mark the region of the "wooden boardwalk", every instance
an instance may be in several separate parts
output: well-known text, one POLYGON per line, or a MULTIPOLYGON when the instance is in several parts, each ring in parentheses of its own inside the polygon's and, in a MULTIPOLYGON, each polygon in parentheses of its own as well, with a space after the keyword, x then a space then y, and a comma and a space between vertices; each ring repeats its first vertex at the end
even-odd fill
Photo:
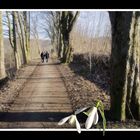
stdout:
MULTIPOLYGON (((55 63, 53 63, 50 59, 50 62, 41 64, 38 65, 32 75, 28 80, 25 86, 19 94, 19 96, 17 97, 12 105, 11 109, 7 112, 1 112, 0 115, 0 128, 40 128, 44 127, 41 122, 47 122, 49 123, 49 127, 51 127, 51 123, 56 122, 56 123, 62 118, 70 114, 71 114, 72 110, 71 106, 70 101, 67 94, 67 90, 64 83, 60 72, 57 67, 59 67, 59 64, 55 63)), ((22 76, 18 78, 24 78, 22 76)))

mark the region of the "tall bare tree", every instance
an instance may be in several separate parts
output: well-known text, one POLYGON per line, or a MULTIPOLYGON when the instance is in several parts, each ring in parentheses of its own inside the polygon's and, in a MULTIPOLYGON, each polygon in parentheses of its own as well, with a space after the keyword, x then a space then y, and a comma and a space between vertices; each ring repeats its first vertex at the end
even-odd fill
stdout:
POLYGON ((58 47, 59 49, 58 44, 58 39, 59 37, 58 30, 59 32, 58 21, 59 23, 58 18, 58 13, 59 13, 61 12, 49 11, 48 12, 44 12, 42 14, 42 12, 40 13, 42 17, 43 21, 42 25, 43 29, 47 34, 51 41, 52 46, 53 50, 55 50, 56 53, 58 53, 58 47))
POLYGON ((16 23, 17 19, 16 12, 14 11, 12 12, 13 22, 13 44, 14 54, 15 58, 16 68, 19 69, 21 65, 21 57, 19 53, 19 48, 17 42, 17 35, 16 26, 17 28, 16 23))
POLYGON ((6 77, 5 67, 4 56, 4 51, 3 38, 3 32, 2 19, 2 13, 0 10, 0 79, 2 79, 6 77))
POLYGON ((10 13, 7 11, 6 13, 8 24, 9 36, 9 40, 14 53, 15 63, 15 68, 18 69, 19 69, 19 68, 21 65, 21 61, 18 47, 17 46, 16 28, 16 12, 12 11, 14 12, 10 13))
POLYGON ((26 45, 25 38, 24 23, 23 17, 23 13, 22 12, 18 12, 16 13, 17 15, 17 22, 16 20, 17 24, 16 23, 17 27, 18 25, 17 30, 20 42, 21 48, 22 48, 23 58, 23 62, 25 65, 28 61, 27 50, 25 43, 26 45))
POLYGON ((136 119, 140 119, 140 12, 109 12, 110 19, 112 27, 112 40, 111 61, 111 67, 112 65, 111 74, 112 83, 111 86, 111 109, 113 113, 114 118, 118 120, 125 121, 127 117, 131 117, 136 119))
POLYGON ((71 61, 72 47, 70 44, 70 40, 69 42, 70 37, 70 33, 72 30, 77 18, 78 18, 79 12, 75 12, 75 13, 71 11, 62 11, 61 16, 60 27, 61 25, 60 29, 61 28, 62 39, 63 45, 62 43, 63 47, 63 51, 62 62, 65 63, 69 63, 71 61))
POLYGON ((26 11, 23 12, 23 17, 24 21, 22 22, 24 22, 24 26, 25 38, 25 44, 27 52, 27 64, 29 62, 31 58, 30 57, 30 17, 28 12, 26 11))
POLYGON ((65 11, 59 11, 51 12, 53 11, 45 13, 43 14, 45 14, 44 19, 45 17, 45 22, 47 26, 44 26, 46 31, 51 39, 52 44, 57 52, 59 58, 61 58, 62 62, 65 63, 69 63, 71 61, 72 51, 72 46, 70 44, 69 37, 70 39, 70 34, 75 23, 77 18, 78 18, 79 12, 65 11))

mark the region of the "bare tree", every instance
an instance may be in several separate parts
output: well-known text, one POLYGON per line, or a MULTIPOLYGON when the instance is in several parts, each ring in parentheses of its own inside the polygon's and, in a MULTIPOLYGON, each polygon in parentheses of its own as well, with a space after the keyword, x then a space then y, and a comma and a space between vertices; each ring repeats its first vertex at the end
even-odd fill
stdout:
POLYGON ((12 13, 6 12, 7 19, 8 23, 9 33, 9 39, 11 46, 13 49, 15 60, 15 65, 16 69, 20 69, 19 68, 21 65, 21 61, 18 47, 17 46, 16 30, 16 13, 13 11, 12 13), (12 16, 11 15, 12 20, 12 22, 10 18, 10 17, 10 13, 12 16))
POLYGON ((30 57, 30 22, 29 18, 30 20, 29 12, 25 11, 23 13, 23 22, 24 26, 25 38, 25 44, 27 52, 27 64, 29 62, 31 58, 30 57))
POLYGON ((17 31, 20 42, 21 48, 22 48, 23 58, 23 62, 25 65, 28 61, 27 50, 25 43, 26 45, 25 38, 24 23, 23 25, 24 21, 23 18, 23 14, 24 13, 20 12, 15 13, 17 14, 17 22, 16 20, 17 24, 16 23, 17 27, 17 31))
POLYGON ((58 54, 58 50, 59 48, 58 44, 60 43, 58 43, 59 37, 59 32, 58 34, 59 30, 59 26, 58 28, 59 24, 58 26, 60 19, 59 21, 58 16, 60 12, 47 11, 49 12, 45 12, 41 13, 43 12, 40 13, 42 17, 43 21, 41 24, 41 25, 43 28, 43 29, 51 40, 52 47, 53 49, 56 53, 57 54, 58 54))
POLYGON ((72 53, 72 48, 69 42, 70 34, 70 33, 72 30, 74 24, 79 14, 79 12, 63 11, 57 11, 53 12, 51 11, 49 12, 44 12, 44 16, 45 24, 47 25, 43 25, 45 30, 50 38, 52 43, 53 48, 56 52, 58 57, 61 58, 62 62, 65 63, 69 63, 71 60, 72 53))
POLYGON ((3 38, 3 32, 2 19, 2 13, 0 10, 0 79, 2 79, 6 77, 5 67, 4 56, 4 51, 3 38))
POLYGON ((62 43, 63 47, 63 51, 62 62, 65 63, 70 63, 72 55, 72 46, 71 46, 69 41, 70 37, 70 32, 72 31, 73 27, 74 23, 75 24, 77 17, 78 19, 79 12, 73 13, 75 12, 69 11, 63 11, 61 15, 61 19, 60 24, 61 28, 60 26, 61 30, 62 38, 63 45, 62 43))

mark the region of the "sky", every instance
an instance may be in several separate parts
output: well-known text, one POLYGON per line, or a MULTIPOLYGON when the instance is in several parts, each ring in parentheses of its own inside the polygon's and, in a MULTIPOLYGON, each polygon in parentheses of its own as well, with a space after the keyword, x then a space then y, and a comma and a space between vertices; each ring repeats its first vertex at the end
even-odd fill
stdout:
POLYGON ((87 33, 88 35, 89 31, 92 36, 98 35, 99 36, 103 36, 106 32, 107 27, 109 31, 111 27, 109 17, 108 12, 102 11, 90 11, 86 12, 82 11, 81 13, 80 11, 80 16, 77 22, 77 26, 80 25, 84 28, 87 29, 87 33), (91 32, 92 29, 92 34, 91 32))

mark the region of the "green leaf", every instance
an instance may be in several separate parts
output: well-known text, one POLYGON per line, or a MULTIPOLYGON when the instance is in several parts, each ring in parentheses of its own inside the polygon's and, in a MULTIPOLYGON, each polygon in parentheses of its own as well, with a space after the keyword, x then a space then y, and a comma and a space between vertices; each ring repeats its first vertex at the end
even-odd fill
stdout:
POLYGON ((87 112, 83 112, 84 114, 88 116, 89 114, 87 112))
POLYGON ((100 105, 100 101, 101 103, 100 99, 97 103, 96 107, 97 109, 100 105))
POLYGON ((99 107, 98 109, 102 117, 103 121, 103 137, 105 135, 106 123, 106 119, 104 114, 104 110, 102 111, 99 107))
POLYGON ((92 108, 91 108, 86 112, 82 112, 86 115, 87 115, 88 117, 91 112, 92 108))
POLYGON ((100 99, 97 103, 96 107, 97 107, 100 113, 103 120, 103 135, 105 135, 106 124, 106 120, 104 112, 104 106, 101 100, 100 99))

